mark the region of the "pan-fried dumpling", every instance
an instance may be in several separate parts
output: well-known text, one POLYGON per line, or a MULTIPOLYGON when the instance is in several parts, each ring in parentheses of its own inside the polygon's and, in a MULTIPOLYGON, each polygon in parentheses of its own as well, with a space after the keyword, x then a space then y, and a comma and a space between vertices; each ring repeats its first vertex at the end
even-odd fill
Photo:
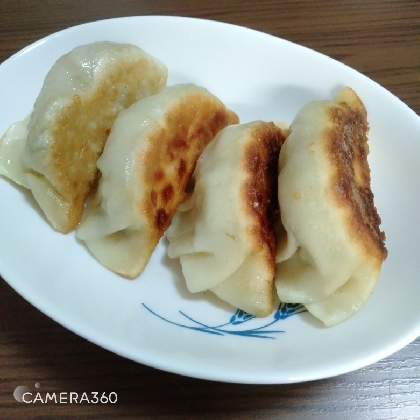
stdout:
POLYGON ((22 121, 12 124, 0 140, 0 174, 12 180, 18 184, 26 187, 27 184, 26 179, 27 168, 26 168, 22 159, 27 135, 27 128, 30 116, 22 121))
POLYGON ((146 98, 134 104, 118 116, 112 129, 102 155, 97 163, 101 176, 96 197, 88 201, 85 213, 76 235, 85 242, 95 257, 105 266, 117 273, 130 278, 136 277, 145 267, 154 249, 167 227, 178 205, 185 198, 185 190, 200 154, 204 148, 223 127, 239 121, 237 115, 226 108, 222 102, 205 89, 191 84, 168 86, 158 94, 146 98))
POLYGON ((387 252, 384 244, 385 236, 379 229, 380 219, 374 205, 370 182, 370 171, 367 159, 368 151, 368 126, 366 109, 352 88, 344 88, 331 100, 308 103, 298 114, 290 127, 290 133, 280 153, 279 198, 281 218, 285 231, 279 241, 277 260, 276 286, 280 299, 285 302, 303 303, 308 310, 328 326, 341 322, 359 309, 370 296, 376 283, 387 252))
POLYGON ((42 89, 35 103, 30 119, 16 124, 10 128, 0 142, 0 173, 31 190, 35 198, 54 228, 62 232, 67 232, 75 227, 80 221, 84 203, 91 189, 97 183, 97 173, 96 160, 100 156, 112 125, 118 113, 143 97, 156 93, 166 85, 167 69, 165 65, 134 45, 105 42, 97 42, 77 47, 67 54, 58 59, 46 76, 42 89))
POLYGON ((167 253, 170 258, 179 258, 188 288, 191 292, 210 290, 223 300, 238 308, 256 316, 266 316, 273 311, 273 286, 275 270, 275 245, 274 222, 278 216, 277 195, 277 171, 279 151, 285 137, 285 132, 272 123, 258 121, 250 123, 225 127, 205 149, 198 161, 194 174, 194 190, 185 202, 180 205, 166 234, 169 244, 167 253))

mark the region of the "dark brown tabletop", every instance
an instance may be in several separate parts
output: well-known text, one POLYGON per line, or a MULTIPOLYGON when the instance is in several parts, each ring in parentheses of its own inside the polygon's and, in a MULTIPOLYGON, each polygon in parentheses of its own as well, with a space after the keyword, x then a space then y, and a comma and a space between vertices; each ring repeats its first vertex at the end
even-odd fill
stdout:
MULTIPOLYGON (((291 385, 250 385, 228 384, 195 379, 160 371, 122 358, 83 339, 53 321, 29 304, 0 278, 0 419, 52 418, 85 419, 127 418, 152 419, 188 419, 192 418, 225 419, 420 419, 420 338, 393 355, 372 365, 354 372, 327 379, 291 385), (34 387, 36 383, 54 392, 114 392, 118 397, 116 404, 28 404, 18 403, 12 395, 16 387, 22 385, 34 387)), ((258 1, 227 0, 223 2, 161 0, 157 1, 43 0, 0 0, 0 62, 39 38, 73 25, 113 17, 143 15, 165 15, 198 17, 245 26, 277 36, 311 48, 347 64, 384 86, 419 114, 420 110, 420 2, 416 0, 345 0, 332 2, 324 0, 258 1)))

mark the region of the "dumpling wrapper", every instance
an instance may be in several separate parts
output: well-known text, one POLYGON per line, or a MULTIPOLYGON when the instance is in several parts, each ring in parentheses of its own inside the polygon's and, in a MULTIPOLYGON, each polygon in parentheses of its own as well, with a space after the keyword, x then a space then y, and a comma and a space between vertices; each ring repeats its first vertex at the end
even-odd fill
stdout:
POLYGON ((54 228, 62 232, 68 232, 78 224, 81 218, 84 203, 92 188, 96 185, 98 172, 96 162, 102 151, 112 125, 118 113, 143 97, 159 92, 166 85, 167 69, 164 64, 134 45, 113 43, 104 41, 80 46, 59 58, 47 74, 42 88, 37 98, 30 118, 12 125, 0 141, 0 174, 29 189, 54 228))
POLYGON ((279 150, 285 138, 285 132, 272 123, 257 121, 246 124, 229 126, 222 130, 205 149, 198 161, 194 174, 195 185, 191 196, 180 205, 166 233, 169 244, 167 252, 170 258, 179 258, 189 291, 194 292, 210 290, 223 300, 238 308, 256 316, 266 316, 273 311, 273 285, 275 270, 275 248, 274 220, 278 217, 277 196, 277 170, 279 150))
POLYGON ((143 99, 121 113, 115 121, 102 155, 97 163, 101 176, 96 197, 88 201, 85 213, 77 231, 77 237, 85 241, 91 252, 104 266, 125 277, 134 278, 144 269, 154 249, 167 227, 178 205, 185 198, 185 190, 195 167, 198 158, 204 148, 223 127, 239 121, 237 115, 226 108, 221 101, 205 89, 191 84, 168 86, 158 94, 143 99))
POLYGON ((379 230, 380 220, 373 202, 373 194, 370 188, 370 171, 367 158, 369 152, 367 140, 368 125, 365 107, 355 92, 349 88, 344 88, 331 100, 311 102, 301 109, 291 125, 289 135, 281 150, 279 162, 279 199, 282 223, 285 230, 279 241, 277 259, 276 289, 282 302, 303 303, 309 311, 328 326, 341 322, 358 310, 370 296, 378 279, 382 263, 388 255, 384 244, 385 234, 379 230))

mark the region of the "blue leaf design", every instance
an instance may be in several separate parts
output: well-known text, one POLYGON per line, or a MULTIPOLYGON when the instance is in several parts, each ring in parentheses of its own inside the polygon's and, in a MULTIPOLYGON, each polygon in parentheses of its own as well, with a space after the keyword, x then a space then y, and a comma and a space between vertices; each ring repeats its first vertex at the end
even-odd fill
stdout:
POLYGON ((280 303, 279 307, 274 313, 271 321, 259 327, 255 328, 242 330, 228 329, 224 327, 231 326, 235 327, 253 319, 256 317, 245 312, 239 309, 231 316, 229 322, 221 325, 214 326, 210 326, 196 320, 181 311, 178 312, 189 321, 193 324, 191 325, 183 324, 169 320, 158 314, 143 303, 142 306, 152 314, 162 320, 173 325, 188 329, 221 336, 228 335, 259 338, 274 339, 272 335, 285 332, 282 330, 272 330, 267 328, 281 320, 287 319, 288 317, 307 311, 301 304, 285 303, 280 303))
POLYGON ((248 314, 242 310, 238 309, 237 310, 234 315, 230 318, 230 324, 234 325, 238 325, 248 321, 256 317, 253 315, 248 314))
POLYGON ((306 310, 302 304, 296 303, 285 303, 281 302, 277 310, 274 314, 274 319, 277 320, 285 319, 293 315, 303 312, 307 311, 306 310))

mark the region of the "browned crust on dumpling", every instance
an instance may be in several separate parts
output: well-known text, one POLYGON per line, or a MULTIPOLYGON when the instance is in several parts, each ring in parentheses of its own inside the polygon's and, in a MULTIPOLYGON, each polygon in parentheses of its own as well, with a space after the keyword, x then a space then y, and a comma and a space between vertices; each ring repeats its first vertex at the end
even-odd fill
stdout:
POLYGON ((188 101, 181 101, 171 108, 171 112, 167 114, 165 123, 149 137, 149 148, 141 158, 141 175, 145 180, 144 184, 149 188, 145 191, 143 203, 139 205, 144 209, 152 233, 151 244, 153 248, 168 226, 173 215, 179 203, 184 199, 187 185, 194 170, 198 159, 204 148, 224 126, 239 123, 238 115, 227 109, 217 98, 205 94, 193 93, 188 96, 188 101))
POLYGON ((246 174, 246 180, 243 185, 242 195, 246 213, 250 218, 252 227, 250 231, 251 240, 257 252, 262 252, 268 268, 272 270, 274 277, 276 247, 275 228, 275 221, 279 216, 279 207, 277 195, 278 189, 278 160, 281 147, 286 139, 287 133, 272 123, 260 122, 252 131, 249 136, 244 154, 244 170, 246 174))
POLYGON ((346 227, 349 234, 362 249, 367 254, 381 262, 386 259, 387 253, 385 245, 385 234, 380 229, 381 220, 374 204, 374 198, 371 188, 370 170, 367 158, 369 152, 368 143, 368 133, 369 129, 366 110, 356 93, 347 88, 346 94, 349 99, 329 109, 330 115, 333 126, 325 130, 325 142, 328 158, 334 173, 331 182, 332 199, 336 205, 344 211, 346 227))
MULTIPOLYGON (((116 66, 113 70, 94 92, 88 96, 82 96, 75 94, 69 104, 62 109, 61 113, 57 116, 51 129, 51 144, 48 179, 62 197, 69 205, 67 226, 63 227, 62 231, 67 232, 76 226, 81 219, 84 203, 93 186, 97 182, 98 170, 95 163, 101 154, 113 123, 119 112, 133 104, 137 100, 139 80, 139 75, 144 73, 143 67, 151 66, 146 59, 140 59, 116 66)), ((156 85, 151 89, 155 93, 160 87, 156 85)))

